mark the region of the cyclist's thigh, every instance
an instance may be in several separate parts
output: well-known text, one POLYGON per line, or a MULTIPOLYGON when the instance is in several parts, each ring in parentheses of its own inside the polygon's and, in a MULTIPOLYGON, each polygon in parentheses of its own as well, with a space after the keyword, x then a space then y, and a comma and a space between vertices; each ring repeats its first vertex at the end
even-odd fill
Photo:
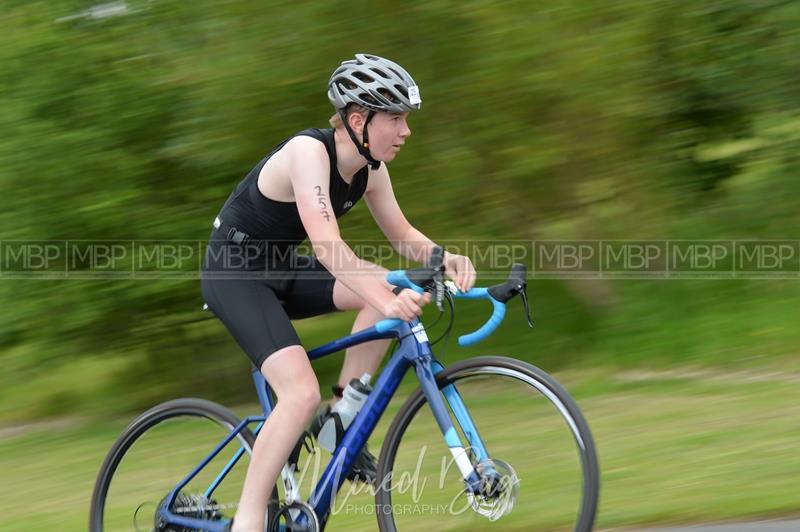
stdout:
POLYGON ((332 274, 325 269, 320 262, 313 257, 296 256, 293 270, 293 281, 291 285, 282 295, 286 312, 291 319, 299 319, 326 314, 338 310, 334 303, 333 297, 334 285, 336 281, 332 274))
MULTIPOLYGON (((333 289, 333 303, 338 310, 361 310, 366 304, 365 300, 342 282, 337 279, 333 289)), ((367 275, 373 275, 379 279, 384 287, 388 290, 394 288, 386 280, 387 269, 373 264, 366 265, 362 274, 367 275)))
POLYGON ((254 279, 202 279, 203 292, 206 302, 214 313, 223 323, 257 368, 261 368, 266 358, 276 351, 289 346, 301 346, 300 340, 278 298, 275 292, 264 280, 254 279))

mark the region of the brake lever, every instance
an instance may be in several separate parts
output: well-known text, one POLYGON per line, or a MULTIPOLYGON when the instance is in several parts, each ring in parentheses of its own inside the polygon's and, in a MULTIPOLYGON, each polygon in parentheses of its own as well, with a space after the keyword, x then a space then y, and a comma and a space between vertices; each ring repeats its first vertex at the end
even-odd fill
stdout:
POLYGON ((434 279, 434 298, 437 308, 440 313, 444 311, 443 305, 444 295, 444 284, 441 279, 434 279))
POLYGON ((522 299, 524 305, 524 309, 526 316, 527 322, 530 328, 533 328, 533 324, 531 316, 531 312, 528 300, 527 293, 527 283, 523 283, 519 293, 522 299))
POLYGON ((429 264, 433 271, 432 283, 433 283, 432 289, 435 303, 437 308, 440 313, 444 311, 443 303, 445 286, 444 285, 444 273, 445 269, 444 264, 444 249, 440 246, 436 246, 432 251, 429 264))
POLYGON ((522 297, 527 321, 529 327, 533 328, 533 324, 529 301, 527 295, 526 268, 524 264, 515 263, 512 267, 512 270, 506 282, 488 289, 490 296, 504 304, 518 294, 522 297))

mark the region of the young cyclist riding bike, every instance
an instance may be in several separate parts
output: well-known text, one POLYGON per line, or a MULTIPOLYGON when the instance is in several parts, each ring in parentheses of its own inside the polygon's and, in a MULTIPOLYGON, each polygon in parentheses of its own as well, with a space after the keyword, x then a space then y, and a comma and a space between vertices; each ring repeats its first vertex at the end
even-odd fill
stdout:
MULTIPOLYGON (((306 129, 289 138, 264 157, 235 188, 216 217, 203 268, 202 293, 210 309, 220 319, 277 394, 277 405, 257 436, 232 531, 263 531, 267 502, 278 475, 322 402, 318 381, 290 320, 346 310, 358 310, 352 331, 363 330, 388 317, 410 320, 420 315, 430 296, 406 289, 395 294, 385 279, 387 270, 357 257, 341 237, 337 221, 363 196, 377 224, 400 255, 425 263, 436 245, 408 222, 396 201, 386 163, 393 160, 411 133, 407 122, 408 112, 421 108, 420 90, 408 72, 394 62, 374 55, 356 54, 355 59, 345 61, 333 72, 328 85, 328 98, 336 109, 329 129, 306 129), (316 257, 298 256, 295 248, 308 237, 316 257)), ((334 403, 347 383, 365 373, 375 374, 390 340, 379 340, 348 348, 334 395, 334 403)), ((460 290, 469 290, 475 282, 475 270, 468 257, 445 253, 444 268, 460 290)), ((365 449, 353 468, 352 478, 374 482, 375 458, 365 449)))

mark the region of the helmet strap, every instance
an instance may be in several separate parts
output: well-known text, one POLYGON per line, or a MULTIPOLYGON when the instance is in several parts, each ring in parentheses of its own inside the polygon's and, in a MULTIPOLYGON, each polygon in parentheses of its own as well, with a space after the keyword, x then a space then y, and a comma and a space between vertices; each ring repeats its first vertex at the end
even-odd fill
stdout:
POLYGON ((363 129, 363 142, 359 142, 355 134, 347 122, 346 108, 338 109, 338 112, 351 139, 356 146, 358 151, 368 162, 371 169, 376 170, 380 167, 380 161, 375 160, 371 155, 369 150, 368 125, 374 116, 376 111, 369 110, 363 129))

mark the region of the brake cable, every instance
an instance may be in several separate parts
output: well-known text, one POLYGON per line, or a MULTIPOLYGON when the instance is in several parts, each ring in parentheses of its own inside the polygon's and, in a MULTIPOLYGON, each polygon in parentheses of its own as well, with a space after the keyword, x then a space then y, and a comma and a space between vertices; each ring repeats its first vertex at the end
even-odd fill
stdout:
MULTIPOLYGON (((450 319, 447 328, 438 338, 430 342, 431 345, 435 345, 443 339, 445 339, 445 343, 442 352, 442 356, 444 356, 444 349, 446 349, 450 334, 454 323, 455 315, 455 308, 452 294, 448 290, 443 294, 446 299, 450 310, 450 319)), ((442 310, 437 319, 430 327, 432 327, 439 322, 444 314, 444 310, 442 310)))

